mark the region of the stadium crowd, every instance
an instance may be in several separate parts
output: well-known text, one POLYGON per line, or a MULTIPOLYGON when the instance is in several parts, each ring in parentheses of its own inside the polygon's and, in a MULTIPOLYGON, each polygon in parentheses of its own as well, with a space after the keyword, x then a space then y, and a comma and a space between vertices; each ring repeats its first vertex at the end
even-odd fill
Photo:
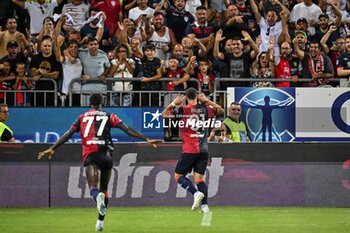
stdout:
MULTIPOLYGON (((73 106, 87 106, 88 96, 78 94, 91 92, 112 93, 105 98, 110 106, 167 106, 166 96, 159 97, 160 93, 173 94, 191 87, 199 89, 209 97, 215 89, 224 91, 228 87, 292 87, 347 86, 350 73, 350 13, 350 2, 343 0, 211 0, 73 0, 39 0, 35 1, 13 0, 2 0, 0 4, 0 103, 6 102, 10 106, 55 106, 55 94, 66 97, 70 90, 77 94, 72 96, 73 106), (233 80, 217 83, 221 78, 227 78, 233 80), (285 79, 279 83, 270 79, 285 79), (1 90, 14 90, 14 92, 1 92, 1 90)), ((63 101, 68 98, 59 98, 63 101)))

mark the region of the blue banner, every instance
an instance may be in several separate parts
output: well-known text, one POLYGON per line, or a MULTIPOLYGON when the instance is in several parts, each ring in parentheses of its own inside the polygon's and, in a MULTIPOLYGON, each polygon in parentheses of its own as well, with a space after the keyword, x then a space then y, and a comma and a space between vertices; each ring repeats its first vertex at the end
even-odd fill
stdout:
POLYGON ((273 88, 234 88, 234 100, 240 103, 242 108, 241 120, 245 122, 252 141, 261 141, 286 142, 295 140, 295 88, 285 88, 281 89, 273 88))
MULTIPOLYGON (((66 132, 75 121, 78 116, 88 110, 88 108, 10 108, 10 115, 7 124, 14 132, 14 136, 17 142, 40 143, 54 143, 66 132)), ((162 127, 160 114, 163 109, 157 108, 104 108, 105 111, 114 113, 127 125, 142 133, 148 137, 156 139, 163 139, 163 127, 162 127)), ((121 130, 117 129, 112 129, 111 131, 112 137, 114 142, 128 142, 141 141, 126 134, 121 130)), ((77 132, 71 139, 70 142, 80 142, 80 136, 77 132)))

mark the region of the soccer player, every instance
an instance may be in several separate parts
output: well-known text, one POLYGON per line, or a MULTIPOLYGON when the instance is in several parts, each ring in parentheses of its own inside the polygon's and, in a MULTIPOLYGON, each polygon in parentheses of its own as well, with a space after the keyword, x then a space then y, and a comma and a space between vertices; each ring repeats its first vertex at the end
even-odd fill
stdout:
POLYGON ((106 213, 108 202, 108 197, 107 190, 113 164, 112 156, 113 146, 112 139, 110 133, 111 128, 119 128, 129 135, 143 140, 151 144, 156 147, 155 143, 160 142, 160 140, 152 140, 141 134, 132 128, 126 125, 118 118, 116 114, 106 112, 101 109, 103 100, 102 94, 91 94, 90 101, 91 109, 80 115, 67 132, 53 145, 46 150, 39 153, 38 158, 39 160, 45 157, 52 157, 55 149, 67 141, 76 132, 80 132, 82 140, 82 145, 83 153, 82 158, 85 169, 88 185, 90 190, 90 194, 97 203, 98 214, 98 219, 96 225, 96 231, 103 231, 103 221, 106 213))
POLYGON ((197 95, 197 91, 193 88, 188 88, 186 91, 186 96, 179 96, 174 99, 172 103, 168 105, 162 113, 163 117, 170 117, 174 116, 177 118, 183 144, 182 148, 182 152, 176 166, 174 177, 177 182, 185 189, 193 195, 194 199, 192 210, 197 209, 201 204, 201 211, 208 214, 209 210, 207 197, 208 193, 207 186, 204 180, 204 176, 208 160, 208 148, 207 139, 208 133, 206 128, 205 130, 205 122, 211 121, 211 118, 215 117, 215 115, 221 115, 225 112, 222 107, 206 98, 203 93, 197 95), (198 189, 197 190, 191 181, 185 176, 193 170, 194 171, 193 176, 198 189), (182 106, 177 106, 186 100, 188 105, 182 106))

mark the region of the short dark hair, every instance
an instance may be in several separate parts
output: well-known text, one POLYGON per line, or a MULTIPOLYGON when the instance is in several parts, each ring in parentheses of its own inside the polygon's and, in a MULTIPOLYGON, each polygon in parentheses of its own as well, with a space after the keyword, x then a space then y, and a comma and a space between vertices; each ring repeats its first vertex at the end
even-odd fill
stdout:
POLYGON ((44 40, 48 40, 52 42, 53 42, 52 37, 51 37, 48 35, 44 35, 41 41, 43 42, 44 40))
POLYGON ((201 5, 202 6, 198 6, 196 9, 196 11, 201 10, 207 10, 207 8, 206 7, 201 5))
POLYGON ((155 45, 149 42, 145 44, 147 45, 144 46, 144 51, 149 50, 155 51, 156 47, 155 49, 155 45))
POLYGON ((153 15, 153 17, 155 17, 159 15, 162 15, 164 18, 164 13, 160 11, 155 11, 153 15))
POLYGON ((18 42, 14 40, 12 40, 8 42, 6 48, 7 46, 7 49, 15 47, 17 48, 18 46, 18 42))
POLYGON ((89 36, 87 40, 87 44, 91 43, 91 42, 95 41, 99 42, 98 41, 95 37, 89 36))
POLYGON ((321 45, 319 40, 317 39, 319 38, 314 37, 310 38, 309 42, 310 40, 310 44, 317 44, 320 49, 321 47, 321 45))
POLYGON ((16 23, 18 22, 17 18, 14 16, 9 16, 8 18, 7 16, 6 23, 7 24, 9 19, 15 19, 16 23))
POLYGON ((209 59, 206 57, 200 57, 198 60, 198 64, 200 62, 204 62, 209 63, 209 59))
POLYGON ((90 7, 88 12, 90 17, 91 17, 91 13, 92 11, 99 12, 100 12, 100 9, 96 7, 90 7))
POLYGON ((128 45, 124 43, 121 43, 120 45, 115 48, 115 53, 121 52, 120 51, 120 49, 123 48, 126 50, 127 56, 130 56, 130 50, 128 45))
POLYGON ((195 88, 191 87, 187 89, 186 92, 185 91, 187 97, 191 100, 192 100, 196 99, 197 95, 197 90, 195 88))
POLYGON ((52 17, 48 16, 46 17, 45 17, 42 23, 43 25, 47 19, 51 21, 53 24, 54 26, 55 24, 54 19, 52 17))
POLYGON ((75 40, 69 40, 67 43, 67 47, 69 47, 71 45, 75 44, 79 46, 79 43, 75 40))
POLYGON ((16 67, 20 65, 22 65, 26 66, 25 62, 21 61, 20 61, 16 63, 16 67))
POLYGON ((93 107, 97 107, 101 105, 103 100, 103 99, 102 95, 98 93, 95 93, 91 95, 90 98, 90 105, 95 106, 93 107))
POLYGON ((178 60, 178 58, 176 56, 172 55, 169 57, 169 61, 172 60, 178 60))

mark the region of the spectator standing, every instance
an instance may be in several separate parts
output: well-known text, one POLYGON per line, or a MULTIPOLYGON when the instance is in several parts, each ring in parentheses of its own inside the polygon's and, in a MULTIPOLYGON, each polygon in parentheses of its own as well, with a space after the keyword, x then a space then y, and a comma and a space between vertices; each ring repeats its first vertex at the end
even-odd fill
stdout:
MULTIPOLYGON (((257 59, 252 65, 252 73, 254 78, 263 79, 270 79, 275 77, 275 67, 273 63, 273 60, 270 59, 272 51, 273 51, 273 47, 269 48, 268 52, 262 52, 258 55, 257 59)), ((272 87, 274 86, 271 82, 267 81, 257 81, 259 82, 255 82, 251 85, 254 87, 272 87)))
POLYGON ((0 59, 0 63, 2 63, 3 60, 7 60, 10 61, 11 65, 11 72, 15 73, 16 71, 16 63, 21 62, 27 64, 28 58, 28 56, 31 56, 31 53, 32 49, 27 49, 26 48, 25 53, 19 51, 19 46, 17 42, 18 41, 9 41, 7 44, 7 49, 8 55, 0 59))
MULTIPOLYGON (((135 68, 135 62, 133 59, 129 58, 130 54, 129 48, 126 44, 122 44, 115 49, 116 58, 111 61, 112 66, 108 75, 114 78, 132 78, 135 68)), ((112 98, 112 106, 131 106, 131 97, 132 97, 130 92, 134 89, 131 81, 115 81, 113 85, 112 90, 116 93, 113 93, 112 98)))
POLYGON ((12 3, 12 1, 10 0, 4 0, 0 1, 0 31, 2 31, 3 26, 6 24, 6 20, 9 16, 13 14, 12 3))
MULTIPOLYGON (((315 35, 318 41, 320 41, 323 37, 330 29, 331 25, 328 24, 330 24, 334 25, 338 27, 340 26, 341 20, 341 14, 340 10, 337 7, 336 8, 332 2, 332 9, 333 7, 335 14, 336 12, 336 17, 334 21, 332 22, 330 22, 329 17, 327 14, 320 14, 318 18, 319 23, 319 27, 316 29, 316 33, 315 35)), ((338 30, 331 33, 329 37, 326 43, 327 43, 328 47, 332 47, 333 46, 333 42, 337 39, 336 38, 340 36, 340 32, 338 30)), ((333 0, 329 0, 331 1, 333 0)))
POLYGON ((223 32, 223 36, 227 39, 239 38, 243 38, 240 32, 243 30, 246 31, 251 34, 248 23, 247 22, 241 14, 236 5, 232 4, 228 6, 227 11, 227 20, 221 23, 221 28, 223 32))
POLYGON ((71 29, 79 30, 84 26, 83 24, 86 20, 88 16, 89 6, 82 1, 84 0, 71 0, 71 1, 63 5, 62 12, 62 14, 68 13, 71 19, 72 20, 66 20, 66 21, 63 27, 64 27, 65 32, 71 29))
POLYGON ((155 11, 153 8, 148 7, 148 0, 137 0, 137 6, 131 9, 129 12, 128 18, 134 21, 135 21, 140 17, 144 17, 148 15, 153 15, 155 11))
POLYGON ((330 59, 327 55, 322 54, 320 50, 320 45, 319 41, 310 41, 310 53, 306 53, 299 48, 296 38, 293 40, 295 51, 299 59, 301 60, 303 68, 303 73, 302 77, 311 79, 309 86, 311 87, 315 87, 327 84, 329 82, 328 79, 334 77, 334 69, 330 59))
MULTIPOLYGON (((171 57, 169 60, 168 68, 164 69, 165 73, 164 77, 174 79, 180 79, 178 80, 170 81, 166 82, 166 91, 170 92, 177 91, 184 91, 187 87, 187 83, 186 83, 189 79, 190 78, 189 74, 184 71, 184 69, 179 66, 179 63, 176 57, 171 57)), ((173 96, 169 99, 173 99, 177 96, 173 96)), ((166 105, 167 105, 172 101, 168 101, 166 105)))
POLYGON ((176 44, 175 46, 174 44, 173 51, 173 56, 177 58, 179 62, 179 66, 182 68, 186 67, 187 62, 188 64, 189 59, 186 57, 184 57, 184 49, 182 45, 180 44, 176 44))
MULTIPOLYGON (((236 80, 244 78, 251 78, 250 71, 250 66, 253 60, 259 52, 259 49, 248 33, 242 30, 242 35, 244 36, 245 40, 249 42, 253 49, 253 51, 243 52, 243 44, 239 38, 232 39, 233 45, 232 53, 223 53, 219 51, 219 43, 225 39, 222 36, 222 32, 223 31, 219 30, 216 35, 214 49, 214 55, 217 59, 224 60, 228 68, 229 76, 232 80, 236 79, 236 80)), ((245 82, 224 82, 221 86, 225 91, 227 87, 234 86, 249 86, 249 83, 245 82)))
POLYGON ((318 6, 311 1, 313 0, 303 0, 305 1, 299 3, 294 6, 291 12, 290 17, 290 21, 291 23, 295 23, 299 18, 304 18, 307 20, 308 24, 308 31, 310 35, 314 35, 315 33, 315 26, 317 26, 317 21, 320 14, 322 14, 322 11, 319 6, 318 6))
MULTIPOLYGON (((13 85, 15 82, 15 76, 13 72, 11 72, 11 64, 9 60, 2 60, 0 64, 0 90, 11 90, 13 89, 13 85)), ((14 98, 13 93, 10 93, 0 92, 0 103, 6 103, 12 105, 13 105, 14 98)))
POLYGON ((208 59, 206 58, 200 58, 198 62, 198 69, 197 74, 196 76, 199 82, 201 87, 201 91, 206 95, 204 96, 208 96, 213 93, 214 89, 215 76, 214 75, 210 70, 210 63, 208 59))
POLYGON ((340 55, 337 61, 337 70, 338 76, 344 79, 342 82, 341 86, 347 86, 350 76, 350 36, 347 36, 345 40, 345 51, 342 53, 340 55))
POLYGON ((107 89, 106 78, 109 73, 110 66, 111 66, 106 53, 98 49, 99 47, 97 39, 93 37, 88 38, 87 48, 85 49, 79 48, 79 57, 82 63, 83 67, 83 76, 82 91, 84 92, 82 98, 82 106, 88 106, 89 100, 90 92, 106 93, 107 89))
POLYGON ((35 82, 35 90, 42 90, 43 92, 36 92, 34 98, 34 106, 54 106, 54 100, 58 97, 54 95, 53 91, 57 91, 53 82, 48 80, 41 80, 42 78, 51 79, 56 83, 56 87, 59 88, 59 81, 61 81, 62 68, 62 64, 56 60, 56 56, 52 53, 53 49, 52 50, 53 43, 51 37, 46 36, 42 39, 41 48, 41 52, 33 57, 30 63, 30 68, 32 77, 35 82), (50 91, 48 94, 44 91, 50 91))
POLYGON ((42 28, 38 36, 37 37, 37 41, 36 39, 37 45, 37 51, 40 52, 41 48, 42 37, 43 38, 44 36, 48 37, 47 36, 51 38, 53 42, 53 45, 57 44, 56 43, 56 36, 57 38, 55 31, 53 18, 49 17, 46 17, 43 22, 42 28))
POLYGON ((110 36, 114 36, 116 31, 118 27, 118 22, 122 22, 123 17, 121 9, 121 1, 117 0, 92 0, 91 3, 91 7, 95 7, 101 10, 101 11, 105 12, 106 16, 105 24, 109 30, 110 36))
MULTIPOLYGON (((259 49, 260 53, 268 50, 270 43, 269 44, 270 38, 271 37, 273 37, 275 44, 274 44, 276 49, 278 50, 278 41, 283 29, 283 23, 278 17, 277 13, 273 10, 269 10, 267 13, 266 18, 262 17, 262 16, 254 0, 250 0, 250 4, 256 20, 260 28, 261 43, 259 49)), ((283 18, 285 27, 287 27, 286 23, 290 13, 288 9, 278 1, 275 2, 280 5, 283 9, 280 14, 283 14, 282 20, 283 18)))
POLYGON ((62 55, 61 48, 64 41, 64 37, 59 36, 56 46, 56 52, 57 60, 62 63, 63 79, 61 92, 65 98, 69 93, 69 88, 71 87, 73 92, 72 97, 72 102, 73 106, 80 106, 80 97, 81 87, 80 83, 82 75, 83 66, 81 61, 78 56, 78 50, 79 46, 77 41, 71 40, 67 42, 67 46, 62 55), (75 80, 73 84, 71 85, 71 81, 75 80), (78 82, 74 79, 79 79, 79 82, 78 82))
MULTIPOLYGON (((288 42, 283 42, 280 49, 280 53, 276 54, 275 55, 274 59, 274 63, 276 67, 276 78, 281 79, 281 78, 286 79, 292 79, 294 83, 298 81, 298 79, 301 74, 302 70, 302 66, 300 61, 297 57, 293 56, 293 50, 290 43, 288 42)), ((277 84, 276 82, 276 87, 290 87, 291 82, 278 82, 277 84)))
POLYGON ((156 57, 157 57, 162 60, 168 60, 170 56, 171 49, 176 43, 174 32, 164 24, 164 16, 162 12, 155 12, 153 18, 153 27, 149 26, 146 26, 147 41, 155 45, 156 57))
MULTIPOLYGON (((325 53, 326 54, 330 56, 334 69, 334 78, 339 78, 339 76, 337 72, 338 65, 337 61, 341 53, 345 52, 346 51, 345 40, 339 33, 337 33, 338 37, 333 42, 331 47, 328 47, 327 42, 329 39, 330 35, 334 34, 332 33, 338 30, 338 27, 334 25, 331 25, 329 29, 325 35, 322 38, 320 42, 322 49, 325 53)), ((339 79, 339 83, 335 81, 336 82, 331 82, 329 83, 333 86, 339 86, 343 87, 347 85, 347 80, 343 78, 339 79)))
POLYGON ((199 6, 196 10, 196 21, 187 27, 186 32, 187 36, 191 37, 192 38, 197 38, 206 48, 207 57, 213 57, 211 56, 213 55, 208 53, 213 51, 212 50, 213 46, 214 46, 215 34, 218 29, 218 28, 212 25, 207 22, 207 8, 203 6, 199 6))
MULTIPOLYGON (((16 73, 17 73, 16 77, 16 81, 13 89, 19 91, 27 91, 31 89, 32 87, 32 83, 33 82, 29 81, 27 74, 26 76, 26 67, 25 63, 20 62, 16 64, 16 73)), ((18 106, 30 106, 30 99, 31 93, 25 92, 16 92, 16 96, 15 101, 16 99, 15 105, 18 106)))
POLYGON ((0 32, 0 58, 1 58, 7 55, 7 46, 8 42, 12 41, 16 41, 18 44, 19 50, 23 52, 27 49, 31 49, 30 46, 23 33, 17 31, 17 20, 13 17, 9 17, 6 22, 6 26, 7 30, 3 31, 0 32))
MULTIPOLYGON (((162 72, 161 61, 155 55, 155 46, 152 44, 146 44, 144 51, 144 56, 142 59, 142 64, 143 76, 141 81, 141 85, 140 89, 143 91, 160 91, 160 82, 158 81, 162 76, 162 72)), ((142 106, 159 106, 159 93, 142 93, 142 106)))
MULTIPOLYGON (((189 12, 185 10, 185 6, 186 2, 185 0, 174 0, 174 5, 176 7, 169 7, 167 8, 166 17, 166 25, 174 32, 176 40, 179 43, 185 35, 185 31, 188 25, 192 24, 194 22, 194 18, 192 14, 189 12)), ((162 8, 166 8, 166 0, 162 0, 161 4, 156 8, 156 12, 158 10, 162 10, 162 8)))
POLYGON ((85 44, 87 42, 89 37, 96 37, 99 44, 99 48, 105 52, 109 51, 109 46, 111 45, 111 41, 108 28, 104 26, 104 22, 106 18, 106 15, 97 8, 90 7, 89 12, 90 19, 92 19, 92 21, 84 26, 80 31, 82 40, 85 44), (98 36, 99 32, 99 28, 103 30, 101 36, 98 36))
POLYGON ((61 4, 64 0, 53 0, 49 3, 46 3, 45 0, 38 0, 34 2, 25 1, 25 2, 18 0, 12 0, 13 4, 14 3, 20 7, 28 10, 30 17, 30 34, 35 37, 40 33, 44 19, 47 17, 52 17, 53 15, 54 8, 61 4))

